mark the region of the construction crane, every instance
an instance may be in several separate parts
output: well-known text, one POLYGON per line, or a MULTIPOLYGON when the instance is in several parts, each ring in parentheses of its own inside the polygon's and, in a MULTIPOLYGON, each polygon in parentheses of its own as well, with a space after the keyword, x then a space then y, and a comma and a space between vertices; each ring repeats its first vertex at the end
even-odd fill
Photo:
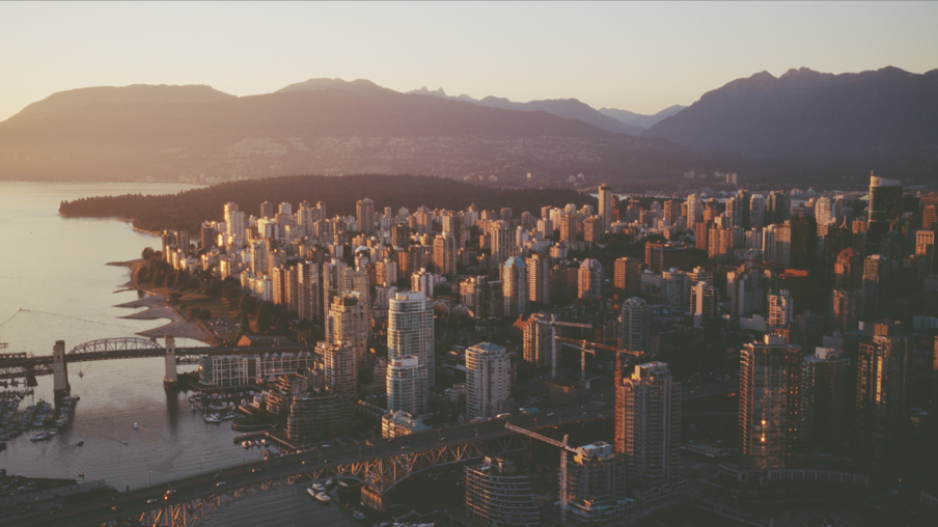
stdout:
POLYGON ((561 513, 561 524, 566 526, 566 513, 568 506, 567 481, 567 453, 570 452, 576 454, 581 450, 568 446, 568 434, 564 435, 563 441, 558 441, 524 428, 519 427, 510 423, 506 423, 505 427, 510 430, 557 447, 561 450, 560 471, 560 491, 561 513))
POLYGON ((557 320, 556 315, 551 314, 549 319, 543 322, 537 322, 546 325, 550 331, 551 345, 551 356, 552 378, 556 378, 558 374, 558 368, 560 357, 560 350, 557 342, 556 326, 587 328, 592 328, 592 324, 581 323, 561 321, 557 320))
POLYGON ((620 354, 626 354, 636 357, 640 357, 643 353, 639 351, 633 351, 623 350, 617 347, 591 341, 572 339, 555 335, 554 339, 555 343, 559 342, 562 345, 567 345, 571 347, 579 348, 581 352, 581 382, 585 382, 586 353, 596 356, 596 349, 611 351, 620 354))

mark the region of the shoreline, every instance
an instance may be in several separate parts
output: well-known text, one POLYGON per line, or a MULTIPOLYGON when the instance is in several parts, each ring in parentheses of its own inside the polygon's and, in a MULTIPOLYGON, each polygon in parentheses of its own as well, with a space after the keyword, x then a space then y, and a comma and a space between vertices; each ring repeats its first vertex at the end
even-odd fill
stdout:
POLYGON ((145 261, 141 258, 137 259, 119 262, 109 262, 105 265, 119 266, 128 268, 130 273, 129 281, 119 286, 115 292, 120 292, 133 290, 142 291, 148 295, 129 302, 116 305, 113 307, 128 308, 147 308, 143 311, 120 317, 125 319, 146 320, 166 319, 170 322, 156 328, 135 333, 141 336, 154 339, 169 336, 176 338, 187 338, 210 344, 211 336, 199 325, 191 322, 169 305, 167 297, 154 291, 138 287, 133 279, 133 272, 145 261))

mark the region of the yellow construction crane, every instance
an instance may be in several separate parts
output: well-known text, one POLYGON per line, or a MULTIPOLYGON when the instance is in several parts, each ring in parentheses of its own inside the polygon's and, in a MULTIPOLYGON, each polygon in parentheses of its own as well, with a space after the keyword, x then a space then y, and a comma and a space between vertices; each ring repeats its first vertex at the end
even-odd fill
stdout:
MULTIPOLYGON (((596 342, 568 338, 555 335, 554 340, 562 345, 579 348, 581 352, 581 382, 585 382, 585 367, 586 363, 585 358, 587 353, 592 354, 595 358, 597 349, 615 352, 617 357, 621 354, 630 355, 637 358, 642 356, 644 352, 638 351, 630 351, 621 349, 616 346, 612 346, 596 342)), ((618 340, 616 339, 606 339, 609 340, 618 340)))
POLYGON ((561 524, 566 526, 566 513, 568 506, 567 481, 567 453, 570 452, 576 454, 580 452, 579 449, 568 446, 568 434, 564 435, 563 441, 558 441, 535 432, 509 423, 504 426, 510 430, 557 447, 561 450, 560 471, 560 491, 561 513, 561 524))
POLYGON ((537 323, 546 325, 550 332, 551 340, 551 356, 552 378, 556 378, 558 374, 558 367, 560 359, 560 350, 557 342, 556 326, 586 328, 592 328, 592 324, 571 322, 557 320, 556 315, 551 314, 549 319, 537 323))

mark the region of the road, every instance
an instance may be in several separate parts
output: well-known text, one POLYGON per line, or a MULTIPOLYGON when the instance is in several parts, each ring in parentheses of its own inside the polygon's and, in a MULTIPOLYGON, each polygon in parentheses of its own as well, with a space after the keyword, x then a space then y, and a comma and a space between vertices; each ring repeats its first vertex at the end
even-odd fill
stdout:
POLYGON ((504 427, 506 422, 531 429, 549 427, 581 421, 611 418, 614 407, 610 402, 600 405, 572 406, 546 414, 524 415, 434 430, 387 440, 373 440, 371 447, 363 442, 278 457, 272 459, 233 466, 218 472, 198 475, 151 487, 119 493, 112 498, 86 502, 49 513, 37 513, 10 521, 9 526, 61 526, 75 527, 97 525, 159 508, 164 505, 163 496, 169 487, 177 491, 172 502, 185 502, 200 498, 208 498, 223 492, 322 468, 428 450, 441 446, 458 445, 476 440, 492 439, 513 434, 504 427), (147 504, 152 497, 161 500, 156 504, 147 504), (224 487, 216 486, 224 480, 224 487))

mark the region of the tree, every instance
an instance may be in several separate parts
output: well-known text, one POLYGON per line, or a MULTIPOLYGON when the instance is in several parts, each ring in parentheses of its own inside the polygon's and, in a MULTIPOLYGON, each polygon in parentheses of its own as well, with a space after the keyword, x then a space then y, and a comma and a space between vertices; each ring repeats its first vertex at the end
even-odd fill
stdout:
POLYGON ((149 260, 154 256, 155 252, 151 247, 148 247, 142 250, 141 257, 145 260, 149 260))
POLYGON ((170 288, 174 288, 176 281, 176 273, 170 272, 165 274, 165 287, 170 288))
POLYGON ((256 322, 258 332, 265 332, 270 328, 274 315, 274 306, 271 302, 264 301, 259 304, 257 311, 257 317, 256 322))
POLYGON ((222 296, 223 292, 223 286, 222 282, 216 280, 211 282, 205 291, 206 295, 214 298, 218 298, 222 296))
POLYGON ((238 304, 239 309, 243 312, 250 312, 254 311, 257 307, 257 299, 248 293, 245 292, 241 294, 238 304))
POLYGON ((249 316, 247 311, 242 311, 240 324, 241 328, 240 331, 240 335, 251 334, 251 329, 249 316))

